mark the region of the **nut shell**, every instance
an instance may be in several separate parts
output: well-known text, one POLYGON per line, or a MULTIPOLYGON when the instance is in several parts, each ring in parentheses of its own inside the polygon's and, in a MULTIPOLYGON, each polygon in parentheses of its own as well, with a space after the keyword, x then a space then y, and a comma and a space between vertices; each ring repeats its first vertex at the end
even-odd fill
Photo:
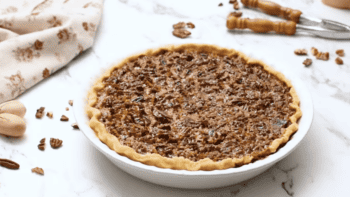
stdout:
POLYGON ((26 107, 20 102, 16 100, 14 100, 12 101, 6 102, 0 105, 0 114, 5 113, 13 114, 18 116, 22 118, 23 118, 26 112, 26 107))
POLYGON ((19 137, 23 135, 24 134, 26 129, 26 125, 24 119, 16 115, 7 113, 3 113, 1 114, 0 115, 0 134, 8 136, 17 137, 19 137))

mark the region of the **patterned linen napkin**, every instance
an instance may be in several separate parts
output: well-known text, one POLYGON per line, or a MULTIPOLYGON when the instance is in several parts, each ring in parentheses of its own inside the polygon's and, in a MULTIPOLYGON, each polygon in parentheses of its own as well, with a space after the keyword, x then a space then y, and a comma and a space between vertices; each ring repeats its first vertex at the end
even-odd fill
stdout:
POLYGON ((60 68, 64 66, 83 51, 92 46, 96 30, 101 18, 103 5, 103 0, 0 0, 0 103, 13 99, 40 81, 48 77, 60 68))

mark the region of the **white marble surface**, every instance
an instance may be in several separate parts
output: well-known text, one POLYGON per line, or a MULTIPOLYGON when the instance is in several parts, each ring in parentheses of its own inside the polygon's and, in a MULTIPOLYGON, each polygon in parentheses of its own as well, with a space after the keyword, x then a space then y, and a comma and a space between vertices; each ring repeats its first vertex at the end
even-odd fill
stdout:
MULTIPOLYGON (((61 196, 179 196, 235 196, 239 197, 248 196, 274 197, 293 196, 350 196, 349 178, 350 154, 350 71, 350 41, 325 40, 308 36, 261 35, 244 31, 226 31, 225 20, 228 13, 233 10, 228 1, 212 0, 208 1, 194 0, 190 1, 182 0, 173 1, 149 0, 105 0, 103 18, 97 34, 94 46, 75 59, 71 63, 18 98, 27 106, 26 120, 27 128, 25 136, 19 139, 0 137, 0 158, 9 158, 21 164, 20 170, 14 171, 0 167, 0 196, 48 196, 52 197, 61 196), (146 48, 173 43, 187 43, 189 42, 210 43, 237 49, 255 58, 260 59, 284 72, 291 72, 300 77, 311 92, 314 103, 314 120, 310 130, 303 142, 292 154, 259 176, 239 184, 224 188, 205 190, 185 190, 163 187, 142 181, 127 174, 116 167, 103 155, 93 147, 79 130, 73 130, 69 124, 75 122, 72 110, 64 111, 68 105, 68 100, 73 98, 76 91, 84 83, 90 80, 92 75, 119 59, 146 48), (314 62, 308 69, 302 63, 305 57, 295 56, 293 51, 298 48, 312 48, 330 52, 330 61, 315 60, 313 56, 309 55, 314 62), (171 33, 173 24, 180 21, 193 22, 196 26, 189 38, 183 40, 175 37, 171 33), (54 119, 45 116, 42 120, 35 119, 35 111, 42 106, 54 113, 54 119), (335 49, 345 48, 344 66, 335 64, 335 49), (51 149, 48 144, 49 137, 59 138, 63 140, 63 147, 57 150, 51 149), (47 147, 43 152, 38 150, 37 145, 42 137, 47 137, 47 147), (30 169, 38 166, 45 170, 45 176, 40 176, 32 173, 30 169), (62 122, 58 120, 63 113, 70 118, 69 122, 62 122), (225 5, 218 7, 220 2, 225 5)), ((322 4, 320 0, 274 0, 281 4, 302 10, 305 15, 336 20, 350 25, 350 11, 333 9, 322 4)), ((251 18, 261 17, 281 20, 255 11, 242 8, 243 16, 251 18)))

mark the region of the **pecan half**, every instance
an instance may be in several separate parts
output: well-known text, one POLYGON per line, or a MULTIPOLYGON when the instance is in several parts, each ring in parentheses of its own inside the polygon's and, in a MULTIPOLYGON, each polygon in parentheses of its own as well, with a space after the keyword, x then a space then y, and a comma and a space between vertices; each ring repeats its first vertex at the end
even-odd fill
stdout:
POLYGON ((306 67, 310 66, 312 64, 312 60, 308 58, 306 59, 305 60, 303 63, 306 67))
POLYGON ((237 10, 240 8, 238 3, 237 0, 234 4, 233 2, 233 7, 236 11, 237 10))
POLYGON ((63 121, 68 121, 69 119, 67 116, 63 115, 62 115, 60 120, 63 121))
POLYGON ((307 55, 307 50, 305 49, 297 49, 293 52, 297 55, 307 55))
POLYGON ((184 29, 176 29, 173 31, 173 35, 180 38, 186 38, 191 35, 191 32, 188 31, 184 29))
POLYGON ((230 0, 229 3, 229 4, 233 4, 237 2, 237 0, 230 0))
POLYGON ((42 168, 36 167, 37 168, 33 168, 31 171, 38 174, 43 175, 44 175, 44 170, 42 168))
POLYGON ((185 27, 186 26, 185 22, 180 22, 178 23, 173 25, 173 28, 176 29, 180 29, 185 27))
POLYGON ((0 166, 7 167, 5 168, 12 169, 19 169, 20 167, 21 166, 17 163, 13 161, 6 159, 0 159, 0 166))
POLYGON ((73 123, 71 126, 75 129, 79 129, 79 127, 77 123, 73 123))
POLYGON ((326 61, 329 60, 329 53, 328 52, 322 53, 324 52, 319 52, 316 56, 316 58, 322 60, 326 61))
POLYGON ((189 22, 186 24, 188 28, 194 29, 195 27, 195 25, 191 22, 189 22))
POLYGON ((311 52, 313 56, 317 56, 318 52, 318 50, 316 48, 312 47, 311 50, 311 52))
POLYGON ((47 112, 46 116, 47 114, 47 117, 52 118, 53 118, 53 112, 47 112))
POLYGON ((340 56, 341 57, 345 56, 344 55, 344 50, 342 49, 338 49, 340 50, 336 50, 336 54, 340 56))
POLYGON ((36 117, 37 118, 41 119, 44 115, 44 113, 45 107, 40 107, 38 110, 37 108, 36 117))
POLYGON ((58 148, 62 146, 63 141, 59 139, 51 138, 50 141, 51 147, 54 148, 58 148))
POLYGON ((335 61, 338 65, 342 65, 343 64, 343 60, 339 57, 338 56, 335 60, 335 61))
POLYGON ((242 12, 238 11, 237 12, 235 11, 236 12, 232 12, 228 15, 227 19, 229 17, 241 17, 242 16, 242 12))
POLYGON ((40 140, 40 144, 38 145, 38 149, 43 150, 45 150, 45 140, 47 139, 44 138, 40 140))

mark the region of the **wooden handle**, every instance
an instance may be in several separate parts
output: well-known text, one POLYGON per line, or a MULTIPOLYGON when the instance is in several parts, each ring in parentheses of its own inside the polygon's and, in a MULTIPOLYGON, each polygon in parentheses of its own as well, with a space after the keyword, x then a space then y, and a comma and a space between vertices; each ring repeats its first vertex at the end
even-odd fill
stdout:
POLYGON ((255 32, 260 33, 266 33, 272 31, 273 31, 279 34, 294 35, 296 31, 296 23, 292 21, 280 22, 275 22, 264 19, 251 19, 245 18, 229 17, 227 20, 227 24, 226 24, 228 29, 246 29, 246 28, 250 29, 255 32))
POLYGON ((256 8, 258 8, 263 12, 267 14, 272 15, 278 16, 288 20, 295 21, 293 22, 299 23, 299 19, 302 12, 298 10, 294 10, 290 8, 283 7, 276 3, 270 1, 262 0, 241 0, 242 4, 247 7, 256 8))

